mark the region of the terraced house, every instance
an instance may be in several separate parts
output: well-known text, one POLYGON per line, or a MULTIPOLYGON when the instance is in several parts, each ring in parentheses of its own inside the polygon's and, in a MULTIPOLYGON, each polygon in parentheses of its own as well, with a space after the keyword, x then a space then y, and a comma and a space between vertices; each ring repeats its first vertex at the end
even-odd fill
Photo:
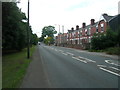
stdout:
POLYGON ((99 21, 95 22, 95 19, 91 19, 90 22, 89 26, 88 24, 87 26, 85 22, 81 24, 83 25, 82 26, 81 28, 77 25, 75 29, 72 26, 71 30, 68 30, 68 32, 63 34, 58 34, 60 35, 56 36, 56 45, 62 46, 60 45, 63 45, 64 46, 77 48, 84 49, 89 48, 91 47, 90 42, 91 44, 91 38, 93 37, 94 33, 105 33, 107 29, 107 27, 109 27, 113 29, 114 30, 116 30, 120 24, 118 24, 119 22, 117 21, 120 21, 119 19, 120 15, 112 16, 110 16, 106 14, 102 14, 102 15, 99 21))

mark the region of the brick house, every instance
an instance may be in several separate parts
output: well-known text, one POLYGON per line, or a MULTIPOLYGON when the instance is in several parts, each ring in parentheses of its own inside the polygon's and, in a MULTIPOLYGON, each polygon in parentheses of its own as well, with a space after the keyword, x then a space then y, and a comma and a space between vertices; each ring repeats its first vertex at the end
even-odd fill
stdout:
MULTIPOLYGON (((96 23, 94 19, 92 19, 90 20, 90 24, 88 25, 87 26, 85 22, 81 24, 83 25, 82 26, 80 29, 78 25, 77 24, 75 31, 73 27, 72 27, 70 31, 69 29, 66 35, 66 44, 69 46, 80 47, 81 49, 90 48, 91 39, 95 32, 96 33, 105 33, 107 29, 108 26, 113 29, 115 30, 120 24, 116 26, 117 25, 113 23, 118 22, 118 20, 117 22, 118 18, 120 15, 112 16, 110 16, 106 14, 102 14, 102 15, 99 21, 97 22, 96 23)), ((62 40, 63 36, 61 35, 62 38, 59 40, 62 40)))

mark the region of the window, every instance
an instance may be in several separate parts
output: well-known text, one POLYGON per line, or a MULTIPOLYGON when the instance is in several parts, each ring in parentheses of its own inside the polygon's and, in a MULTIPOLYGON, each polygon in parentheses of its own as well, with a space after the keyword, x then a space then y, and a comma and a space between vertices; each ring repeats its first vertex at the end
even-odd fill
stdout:
POLYGON ((104 24, 102 22, 101 27, 101 31, 104 31, 104 24))

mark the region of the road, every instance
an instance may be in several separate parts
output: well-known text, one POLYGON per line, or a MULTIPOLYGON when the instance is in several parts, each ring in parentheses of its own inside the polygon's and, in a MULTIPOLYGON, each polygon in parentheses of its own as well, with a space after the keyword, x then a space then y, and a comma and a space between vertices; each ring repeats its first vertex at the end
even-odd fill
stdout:
POLYGON ((62 47, 50 46, 45 46, 44 44, 40 44, 39 47, 40 58, 41 58, 45 74, 47 78, 48 83, 51 88, 118 88, 118 79, 120 76, 119 70, 120 72, 119 65, 117 59, 115 59, 97 54, 79 50, 67 48, 62 47))

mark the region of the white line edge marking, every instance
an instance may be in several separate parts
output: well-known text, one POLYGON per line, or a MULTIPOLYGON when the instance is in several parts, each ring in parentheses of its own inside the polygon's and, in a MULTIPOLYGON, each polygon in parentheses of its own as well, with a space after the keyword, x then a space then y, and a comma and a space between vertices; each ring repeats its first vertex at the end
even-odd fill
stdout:
POLYGON ((74 57, 71 57, 77 60, 82 62, 87 63, 87 62, 74 57))
POLYGON ((109 70, 105 69, 101 67, 99 67, 100 69, 110 73, 115 75, 120 76, 120 74, 118 74, 109 70))

